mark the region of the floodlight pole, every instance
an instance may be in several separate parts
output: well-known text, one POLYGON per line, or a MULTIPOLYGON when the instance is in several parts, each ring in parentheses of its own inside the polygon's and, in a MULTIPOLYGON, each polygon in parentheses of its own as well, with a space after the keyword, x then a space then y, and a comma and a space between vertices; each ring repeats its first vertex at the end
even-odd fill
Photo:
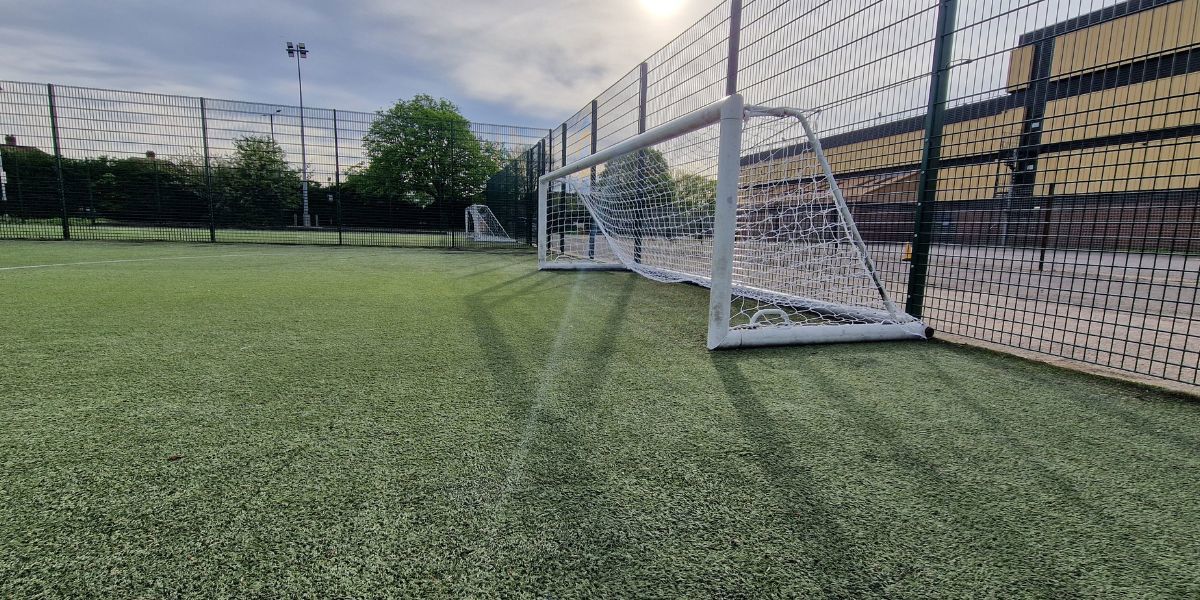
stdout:
POLYGON ((287 56, 296 58, 299 95, 300 129, 302 160, 302 222, 304 227, 311 226, 309 209, 306 150, 304 116, 303 94, 300 58, 307 58, 308 52, 303 42, 295 44, 287 42, 287 56))

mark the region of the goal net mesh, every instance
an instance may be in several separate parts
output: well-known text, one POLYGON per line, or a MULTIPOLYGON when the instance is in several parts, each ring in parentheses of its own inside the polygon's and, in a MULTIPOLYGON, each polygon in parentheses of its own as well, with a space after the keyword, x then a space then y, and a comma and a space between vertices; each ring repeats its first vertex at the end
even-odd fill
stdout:
MULTIPOLYGON (((869 257, 860 249, 798 120, 780 117, 751 117, 743 127, 733 263, 730 329, 859 323, 894 323, 913 319, 897 311, 874 276, 869 257)), ((719 125, 715 124, 614 158, 593 168, 576 172, 550 183, 547 201, 546 261, 616 262, 648 278, 664 282, 689 282, 707 287, 711 282, 719 125)))
POLYGON ((495 215, 487 205, 475 204, 467 207, 466 212, 466 230, 468 238, 474 241, 483 242, 513 243, 517 240, 510 237, 504 229, 495 215))

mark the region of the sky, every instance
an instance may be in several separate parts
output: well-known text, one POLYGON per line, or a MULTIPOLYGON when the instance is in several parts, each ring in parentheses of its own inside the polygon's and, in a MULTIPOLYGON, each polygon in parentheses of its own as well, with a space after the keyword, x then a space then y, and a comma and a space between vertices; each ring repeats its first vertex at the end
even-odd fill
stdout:
POLYGON ((38 0, 0 0, 0 79, 154 92, 293 105, 297 103, 296 64, 285 55, 286 41, 306 42, 311 54, 302 64, 306 106, 372 111, 422 92, 447 98, 458 104, 467 118, 479 122, 550 127, 574 113, 621 76, 716 6, 717 0, 281 0, 38 0))

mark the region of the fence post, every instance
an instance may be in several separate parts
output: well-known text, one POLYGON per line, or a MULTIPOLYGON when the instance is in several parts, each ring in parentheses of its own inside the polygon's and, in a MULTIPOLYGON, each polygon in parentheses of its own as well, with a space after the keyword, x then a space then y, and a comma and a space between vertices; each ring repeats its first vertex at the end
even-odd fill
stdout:
MULTIPOLYGON (((648 78, 648 65, 645 61, 639 64, 638 129, 639 134, 646 132, 647 112, 648 78)), ((644 220, 638 214, 635 218, 634 263, 640 263, 642 250, 641 224, 644 220)), ((637 171, 639 180, 644 177, 647 168, 645 150, 639 150, 637 158, 637 171)), ((639 206, 644 206, 645 202, 638 202, 639 206)), ((641 184, 638 189, 642 189, 641 184)))
POLYGON ((942 139, 945 117, 955 21, 956 0, 939 0, 936 37, 934 41, 929 97, 925 122, 925 133, 917 191, 918 195, 914 218, 914 233, 912 241, 912 257, 907 292, 906 312, 916 317, 922 316, 931 242, 934 206, 936 199, 942 139))
POLYGON ((215 226, 215 216, 211 182, 211 173, 210 152, 207 127, 206 103, 205 98, 201 97, 200 104, 204 165, 205 173, 205 191, 208 203, 209 217, 210 242, 216 243, 215 226))
POLYGON ((332 108, 332 113, 335 169, 334 178, 335 185, 334 189, 335 209, 337 222, 338 238, 338 245, 343 245, 343 233, 342 210, 340 199, 340 156, 339 135, 337 119, 337 110, 332 108))
MULTIPOLYGON (((547 162, 552 162, 553 152, 554 150, 553 145, 554 129, 548 129, 544 147, 539 152, 539 176, 548 173, 553 167, 547 162)), ((550 207, 552 191, 548 186, 545 204, 547 226, 544 235, 546 236, 544 240, 539 240, 539 243, 544 243, 547 251, 551 248, 552 235, 553 231, 550 222, 550 207)), ((556 204, 556 209, 559 208, 556 204)))
MULTIPOLYGON (((439 192, 438 202, 441 207, 440 211, 443 229, 446 233, 449 239, 449 247, 453 249, 458 247, 457 233, 450 223, 456 222, 450 214, 448 203, 449 201, 445 196, 444 192, 439 192)), ((449 143, 448 154, 448 170, 453 171, 454 167, 455 140, 453 124, 447 123, 449 143)))
POLYGON ((725 96, 737 94, 740 42, 741 18, 742 14, 742 0, 731 0, 730 24, 728 50, 727 64, 726 87, 725 96))
MULTIPOLYGON (((590 154, 596 154, 598 147, 598 100, 592 99, 590 107, 590 154)), ((588 259, 595 259, 596 224, 595 219, 591 217, 588 229, 588 259)), ((590 170, 590 185, 595 187, 597 176, 597 169, 594 165, 590 170)))
POLYGON ((71 239, 69 219, 65 196, 65 187, 63 170, 61 146, 55 98, 55 88, 53 84, 47 84, 48 104, 55 161, 55 169, 57 192, 60 203, 60 213, 62 237, 65 241, 71 239))
MULTIPOLYGON (((567 125, 565 121, 561 126, 560 145, 560 154, 561 160, 560 167, 567 165, 567 125)), ((560 210, 565 210, 567 199, 567 186, 565 178, 560 185, 560 210)), ((559 253, 565 253, 565 238, 566 226, 559 228, 559 253)))
POLYGON ((1045 197, 1046 205, 1043 214, 1043 227, 1041 235, 1038 266, 1038 270, 1043 272, 1047 248, 1049 242, 1052 219, 1052 213, 1056 184, 1052 183, 1050 185, 1049 195, 1045 197))
POLYGON ((537 226, 538 212, 540 208, 537 197, 538 179, 540 175, 538 171, 538 158, 542 141, 540 140, 526 152, 526 177, 525 181, 526 203, 526 229, 528 242, 536 248, 540 247, 540 241, 538 237, 537 226))

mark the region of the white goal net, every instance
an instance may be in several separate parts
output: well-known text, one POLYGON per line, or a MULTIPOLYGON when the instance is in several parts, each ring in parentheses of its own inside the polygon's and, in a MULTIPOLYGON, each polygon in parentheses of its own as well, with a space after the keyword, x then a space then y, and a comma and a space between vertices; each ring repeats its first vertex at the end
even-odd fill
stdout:
POLYGON ((509 236, 489 207, 482 204, 474 204, 467 207, 465 211, 465 228, 468 238, 473 241, 482 242, 505 243, 513 243, 517 241, 509 236))
POLYGON ((805 114, 791 109, 744 108, 738 95, 714 104, 542 177, 539 193, 539 264, 544 269, 624 268, 662 282, 688 282, 710 287, 709 348, 772 344, 895 339, 925 336, 925 326, 896 307, 878 275, 805 114))

